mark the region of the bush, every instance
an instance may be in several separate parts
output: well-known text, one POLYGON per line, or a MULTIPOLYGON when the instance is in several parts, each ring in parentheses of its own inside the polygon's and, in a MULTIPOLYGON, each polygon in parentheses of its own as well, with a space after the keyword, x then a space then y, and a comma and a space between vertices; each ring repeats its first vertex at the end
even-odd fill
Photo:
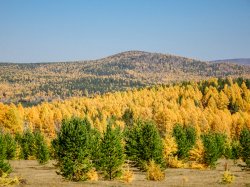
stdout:
POLYGON ((70 180, 77 181, 81 180, 83 181, 88 179, 87 173, 92 169, 91 156, 90 144, 91 140, 91 136, 90 131, 91 127, 89 122, 87 119, 73 118, 69 120, 63 120, 60 132, 59 133, 53 143, 55 150, 56 157, 60 171, 60 174, 64 177, 70 180))
POLYGON ((204 163, 212 168, 214 168, 216 165, 217 160, 224 154, 226 137, 224 134, 212 133, 208 133, 210 134, 206 134, 202 135, 202 139, 204 147, 204 163))
POLYGON ((111 180, 121 176, 122 172, 122 164, 123 166, 125 160, 124 153, 124 149, 122 143, 122 135, 119 127, 112 129, 112 125, 110 122, 107 126, 106 130, 101 141, 101 151, 99 164, 100 168, 104 175, 104 178, 111 180))
POLYGON ((185 164, 181 161, 183 160, 178 160, 178 157, 176 156, 172 157, 169 157, 168 162, 168 167, 173 168, 184 168, 185 166, 185 164))
POLYGON ((123 171, 123 174, 121 178, 124 182, 129 183, 131 183, 132 182, 134 178, 134 174, 129 168, 129 166, 127 169, 123 171))
POLYGON ((241 153, 242 158, 243 160, 247 165, 247 167, 250 167, 250 130, 249 130, 245 128, 245 129, 242 130, 240 136, 240 143, 242 148, 241 153))
POLYGON ((98 181, 98 175, 97 171, 93 168, 89 171, 88 171, 86 175, 88 180, 91 181, 98 181))
POLYGON ((235 178, 233 174, 230 173, 232 172, 226 171, 223 173, 222 179, 222 183, 229 184, 233 182, 234 182, 235 178))
POLYGON ((8 177, 8 174, 6 173, 1 173, 0 171, 0 186, 3 186, 16 185, 20 184, 20 178, 16 177, 12 178, 8 177))
POLYGON ((144 163, 148 163, 150 160, 154 160, 158 165, 159 163, 162 167, 163 165, 163 143, 159 133, 154 123, 150 122, 147 122, 137 121, 135 125, 131 128, 127 128, 126 131, 125 141, 126 151, 127 156, 133 161, 135 161, 136 165, 143 169, 144 163))
POLYGON ((49 149, 47 145, 43 135, 39 132, 36 132, 34 135, 35 139, 36 151, 36 157, 38 161, 40 164, 44 164, 47 163, 50 157, 49 153, 49 149))
POLYGON ((149 163, 147 167, 147 180, 160 181, 164 180, 165 176, 164 172, 162 172, 160 166, 155 163, 154 160, 150 160, 152 161, 149 161, 149 163))
POLYGON ((178 158, 183 159, 187 158, 189 156, 189 152, 195 144, 196 140, 196 133, 194 128, 192 127, 182 127, 182 126, 178 124, 174 127, 173 131, 173 135, 175 138, 176 142, 178 146, 178 149, 177 154, 178 158))

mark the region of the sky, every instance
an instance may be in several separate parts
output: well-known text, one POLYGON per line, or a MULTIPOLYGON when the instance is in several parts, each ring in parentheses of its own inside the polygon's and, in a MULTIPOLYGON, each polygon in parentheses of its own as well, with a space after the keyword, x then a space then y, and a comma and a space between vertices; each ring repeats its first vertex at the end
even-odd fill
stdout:
POLYGON ((178 55, 203 60, 211 60, 235 58, 250 58, 250 0, 39 0, 0 0, 0 62, 44 62, 67 61, 96 59, 101 58, 121 52, 131 50, 136 50, 178 55))

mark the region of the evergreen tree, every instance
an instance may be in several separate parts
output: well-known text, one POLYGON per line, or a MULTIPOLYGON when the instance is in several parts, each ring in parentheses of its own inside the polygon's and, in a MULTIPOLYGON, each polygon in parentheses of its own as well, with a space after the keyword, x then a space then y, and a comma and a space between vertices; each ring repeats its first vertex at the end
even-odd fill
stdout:
POLYGON ((14 158, 16 154, 16 152, 17 144, 15 140, 12 136, 12 135, 9 134, 5 134, 4 136, 4 140, 6 144, 6 159, 9 160, 14 158))
POLYGON ((6 148, 7 150, 6 146, 7 148, 6 143, 4 139, 4 136, 1 132, 0 135, 0 160, 2 160, 6 159, 6 148))
POLYGON ((48 162, 49 158, 49 149, 47 145, 43 135, 39 132, 36 132, 34 135, 35 139, 36 151, 36 157, 37 159, 40 164, 44 164, 48 162))
POLYGON ((6 159, 6 153, 7 147, 6 143, 4 139, 4 136, 1 132, 0 135, 0 173, 2 172, 9 173, 13 170, 12 169, 9 163, 5 161, 6 159))
POLYGON ((225 145, 226 137, 224 134, 214 133, 208 133, 210 134, 206 134, 202 135, 202 138, 205 151, 204 156, 204 163, 211 167, 212 168, 214 168, 216 165, 217 160, 223 155, 225 149, 225 145))
POLYGON ((122 117, 122 120, 125 122, 126 126, 131 127, 133 125, 134 121, 134 115, 133 111, 129 108, 127 109, 126 109, 122 117))
POLYGON ((235 164, 237 159, 238 160, 240 158, 240 154, 241 150, 240 142, 236 140, 233 140, 231 144, 231 150, 232 154, 231 155, 231 159, 235 160, 234 161, 235 164))
POLYGON ((162 167, 163 165, 163 143, 155 124, 151 122, 144 122, 139 120, 136 123, 131 129, 127 129, 126 132, 126 139, 125 137, 126 144, 126 153, 131 160, 135 161, 136 165, 140 167, 141 169, 145 169, 144 167, 150 160, 154 160, 158 165, 159 163, 162 167))
POLYGON ((90 140, 90 136, 89 130, 91 129, 89 121, 87 119, 73 118, 69 120, 63 120, 61 129, 57 137, 53 143, 55 150, 59 168, 60 168, 60 174, 66 178, 70 180, 76 181, 83 180, 87 180, 86 174, 92 167, 91 159, 90 140))
POLYGON ((249 168, 250 166, 250 130, 249 130, 245 128, 245 129, 242 130, 240 136, 240 143, 242 148, 241 153, 242 158, 245 163, 246 163, 249 168))
POLYGON ((178 124, 174 127, 173 131, 173 135, 175 138, 178 145, 178 147, 177 156, 181 159, 187 158, 189 156, 189 152, 195 144, 196 140, 196 133, 194 128, 192 127, 182 127, 182 126, 178 124))
POLYGON ((36 153, 35 140, 34 134, 29 130, 26 131, 22 133, 24 134, 16 133, 15 136, 15 140, 18 145, 22 149, 19 151, 21 151, 20 155, 19 155, 21 159, 23 159, 28 160, 30 156, 35 156, 36 153))
POLYGON ((116 127, 117 128, 112 129, 112 125, 110 122, 107 126, 106 131, 103 136, 101 143, 101 152, 100 163, 100 168, 103 173, 105 178, 112 180, 118 177, 122 174, 122 165, 124 164, 125 158, 124 153, 124 149, 122 143, 122 134, 120 128, 116 127))

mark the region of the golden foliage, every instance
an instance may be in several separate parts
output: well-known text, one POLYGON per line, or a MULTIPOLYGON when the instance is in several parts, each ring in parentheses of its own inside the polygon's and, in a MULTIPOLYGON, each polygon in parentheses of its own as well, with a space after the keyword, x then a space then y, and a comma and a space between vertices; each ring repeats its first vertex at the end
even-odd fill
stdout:
POLYGON ((1 173, 0 180, 0 186, 3 186, 16 185, 20 184, 20 178, 16 176, 13 178, 9 177, 6 173, 1 173))
POLYGON ((87 179, 90 181, 98 181, 98 175, 97 171, 93 168, 91 170, 86 173, 87 179))
POLYGON ((193 169, 197 169, 202 170, 207 168, 208 167, 204 164, 196 162, 192 162, 189 164, 189 168, 193 169))
POLYGON ((191 149, 189 153, 189 157, 191 161, 196 161, 198 163, 202 163, 203 161, 205 151, 204 148, 203 144, 201 140, 202 139, 198 139, 196 142, 196 145, 191 149))
POLYGON ((165 178, 165 173, 161 171, 161 170, 160 166, 155 163, 154 160, 153 160, 149 161, 149 162, 147 166, 147 177, 146 175, 147 180, 160 181, 164 180, 165 178))
MULTIPOLYGON (((134 118, 153 120, 156 124, 162 134, 171 133, 174 126, 177 122, 186 126, 191 125, 195 128, 198 135, 211 131, 225 133, 228 137, 235 138, 239 136, 240 132, 245 126, 250 128, 250 91, 243 83, 241 87, 229 80, 231 85, 226 84, 218 91, 214 86, 206 86, 202 92, 200 88, 203 83, 197 83, 193 82, 185 86, 179 84, 170 86, 158 86, 151 88, 143 88, 139 90, 131 90, 124 92, 117 92, 104 94, 89 98, 85 97, 77 97, 62 101, 58 100, 49 103, 44 102, 36 106, 29 107, 15 106, 14 104, 8 105, 0 103, 0 120, 1 128, 6 132, 19 132, 27 128, 34 130, 38 129, 51 138, 55 137, 60 127, 62 119, 66 119, 73 116, 82 117, 86 117, 90 120, 91 125, 101 131, 105 128, 107 119, 112 115, 116 117, 116 124, 123 128, 125 124, 122 119, 125 110, 129 108, 133 113, 134 118)), ((212 79, 211 82, 218 86, 217 79, 212 79)), ((166 147, 166 155, 169 154, 166 147)))
POLYGON ((235 176, 229 171, 225 171, 223 174, 222 179, 222 183, 227 183, 225 184, 233 183, 235 179, 235 176))
POLYGON ((178 157, 176 156, 174 157, 169 157, 168 162, 168 166, 171 168, 184 168, 186 166, 183 162, 182 160, 178 160, 178 157))
POLYGON ((133 171, 131 171, 129 167, 128 165, 127 169, 124 170, 121 178, 122 180, 123 181, 127 183, 131 183, 134 179, 134 175, 133 171))
POLYGON ((174 155, 178 150, 178 146, 176 142, 175 143, 175 138, 169 135, 166 135, 163 142, 164 149, 163 150, 164 154, 163 154, 165 159, 168 159, 169 157, 174 155))

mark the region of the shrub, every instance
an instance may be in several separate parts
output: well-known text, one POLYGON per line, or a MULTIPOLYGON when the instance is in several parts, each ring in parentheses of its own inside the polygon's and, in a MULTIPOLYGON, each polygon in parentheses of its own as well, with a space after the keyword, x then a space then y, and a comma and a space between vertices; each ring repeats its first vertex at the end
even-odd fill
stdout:
POLYGON ((240 143, 242 148, 241 153, 242 158, 243 160, 247 165, 247 167, 250 167, 250 130, 249 130, 245 128, 245 129, 242 130, 240 136, 240 143))
POLYGON ((168 167, 173 168, 184 168, 185 166, 185 165, 182 160, 178 160, 178 157, 176 156, 172 156, 174 157, 169 157, 168 162, 168 167))
POLYGON ((235 178, 236 177, 232 174, 231 173, 230 171, 225 171, 223 174, 222 179, 222 183, 228 184, 234 182, 235 178))
POLYGON ((164 180, 165 176, 164 172, 162 172, 160 166, 153 161, 155 160, 150 160, 148 165, 147 168, 147 180, 160 181, 164 180))
POLYGON ((163 145, 162 140, 158 131, 154 123, 150 122, 137 121, 135 125, 131 128, 127 128, 126 131, 125 141, 126 153, 131 160, 135 161, 136 165, 143 169, 144 167, 143 168, 144 163, 148 163, 150 160, 154 160, 158 165, 159 163, 162 167, 163 165, 163 145))
POLYGON ((194 162, 192 162, 189 164, 189 168, 195 169, 199 169, 202 170, 206 168, 206 165, 200 163, 194 162))
POLYGON ((187 158, 189 156, 189 152, 195 144, 196 140, 196 133, 194 128, 192 127, 182 127, 182 126, 178 124, 174 127, 173 132, 173 136, 175 137, 178 147, 178 149, 177 154, 178 158, 183 159, 187 158))
POLYGON ((87 174, 92 168, 91 160, 91 156, 90 145, 91 135, 89 132, 91 128, 89 121, 87 119, 73 118, 69 120, 63 120, 60 132, 59 133, 54 141, 54 146, 57 160, 61 175, 66 178, 70 180, 76 181, 83 180, 83 181, 88 179, 87 174))
POLYGON ((90 181, 98 181, 98 175, 97 171, 93 168, 91 170, 86 173, 87 179, 90 181))
POLYGON ((127 169, 123 171, 123 174, 121 179, 125 182, 127 183, 131 183, 132 182, 134 178, 134 174, 129 168, 129 166, 127 169))
POLYGON ((20 178, 16 177, 12 178, 8 177, 8 174, 6 173, 1 173, 0 171, 0 186, 3 186, 16 185, 20 184, 20 178))
POLYGON ((122 164, 123 166, 125 160, 124 149, 122 143, 122 135, 119 127, 112 129, 112 125, 110 122, 107 126, 106 130, 101 141, 101 147, 100 159, 99 164, 100 168, 104 175, 104 178, 111 180, 121 176, 122 172, 122 164))

